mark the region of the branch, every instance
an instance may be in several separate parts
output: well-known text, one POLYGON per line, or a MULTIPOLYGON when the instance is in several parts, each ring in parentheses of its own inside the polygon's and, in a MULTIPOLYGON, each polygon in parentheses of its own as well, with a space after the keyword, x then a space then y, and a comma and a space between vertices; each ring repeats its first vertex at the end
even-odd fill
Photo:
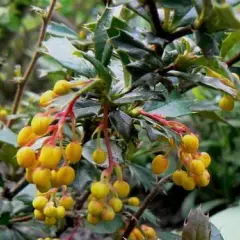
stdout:
POLYGON ((144 212, 145 210, 150 204, 153 200, 158 194, 160 190, 160 186, 161 187, 167 182, 171 180, 172 176, 172 174, 169 175, 161 179, 153 189, 152 187, 152 189, 148 196, 146 197, 141 206, 131 219, 123 235, 122 240, 128 239, 129 236, 132 231, 136 225, 141 216, 144 212))
POLYGON ((3 193, 3 197, 4 197, 10 200, 15 196, 24 188, 28 185, 28 183, 25 178, 25 175, 23 178, 19 180, 15 187, 11 190, 10 190, 7 188, 5 189, 3 193))
POLYGON ((23 222, 31 220, 33 217, 32 215, 28 215, 26 216, 25 216, 13 218, 10 220, 10 223, 23 222))
MULTIPOLYGON (((53 11, 57 0, 52 0, 47 15, 42 17, 42 24, 40 33, 39 37, 34 53, 30 62, 21 80, 22 81, 19 81, 17 89, 15 96, 13 105, 12 114, 16 114, 19 108, 21 100, 24 90, 24 88, 29 78, 29 77, 33 70, 36 64, 38 58, 40 54, 38 50, 39 50, 40 47, 42 42, 44 39, 47 27, 48 24, 52 16, 53 11)), ((13 122, 14 121, 10 120, 7 125, 8 127, 12 127, 11 126, 13 122)))
POLYGON ((182 29, 175 31, 177 32, 174 32, 167 37, 167 38, 169 42, 167 43, 174 41, 174 40, 182 37, 186 35, 192 34, 193 33, 193 29, 192 26, 187 26, 189 27, 180 28, 182 29))
POLYGON ((88 197, 90 194, 90 189, 87 189, 77 200, 75 205, 75 209, 77 210, 81 210, 85 202, 88 198, 88 197))
POLYGON ((239 61, 240 61, 240 53, 239 53, 227 61, 226 60, 226 64, 229 66, 227 67, 231 67, 231 66, 239 61))
POLYGON ((152 21, 154 28, 155 31, 157 36, 163 38, 167 37, 168 34, 166 33, 162 27, 162 25, 159 17, 158 10, 156 4, 154 0, 145 0, 145 5, 148 7, 149 11, 152 21))

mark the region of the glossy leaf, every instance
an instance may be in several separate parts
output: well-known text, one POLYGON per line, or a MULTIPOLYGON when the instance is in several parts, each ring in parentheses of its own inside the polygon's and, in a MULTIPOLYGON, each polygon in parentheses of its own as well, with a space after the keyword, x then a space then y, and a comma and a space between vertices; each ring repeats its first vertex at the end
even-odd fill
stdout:
POLYGON ((126 94, 120 98, 116 99, 114 102, 117 104, 121 104, 132 103, 136 101, 142 101, 154 99, 163 99, 162 95, 161 97, 161 92, 160 94, 156 92, 150 90, 146 88, 140 87, 138 87, 131 92, 126 94))
POLYGON ((190 0, 158 0, 156 1, 160 2, 161 6, 165 8, 175 9, 177 11, 182 13, 182 12, 184 13, 189 9, 192 7, 192 1, 190 0))
POLYGON ((149 104, 145 104, 145 105, 144 109, 150 113, 159 114, 165 117, 173 117, 173 118, 182 116, 190 114, 192 114, 192 112, 190 108, 192 105, 194 101, 193 100, 185 99, 177 99, 172 101, 170 100, 165 101, 167 102, 153 101, 149 104))
POLYGON ((215 2, 213 4, 213 12, 209 18, 207 18, 205 25, 204 25, 207 31, 211 33, 212 32, 227 30, 239 30, 240 28, 240 21, 234 11, 232 7, 229 3, 226 2, 226 3, 219 4, 215 2))
POLYGON ((53 21, 48 25, 47 29, 47 33, 49 33, 51 35, 59 37, 65 37, 69 39, 78 39, 78 37, 77 33, 62 23, 53 22, 53 21))
POLYGON ((3 126, 0 130, 0 142, 6 143, 12 145, 16 147, 18 146, 17 141, 17 135, 8 128, 5 126, 3 126))
POLYGON ((93 57, 88 54, 84 53, 84 58, 90 62, 95 68, 97 73, 98 73, 98 77, 104 81, 106 85, 107 89, 110 89, 111 84, 112 80, 112 76, 110 74, 109 70, 99 61, 93 57))
POLYGON ((187 81, 191 81, 191 82, 209 87, 210 87, 214 89, 220 90, 234 97, 235 99, 236 95, 236 90, 224 84, 221 80, 217 78, 209 77, 198 74, 194 74, 182 73, 174 71, 172 71, 171 74, 173 76, 183 79, 187 81))
POLYGON ((140 185, 142 185, 146 190, 150 190, 152 187, 153 176, 151 170, 148 169, 140 165, 136 164, 130 164, 129 166, 129 170, 133 179, 140 185))
POLYGON ((200 31, 195 31, 194 35, 195 37, 196 43, 201 49, 204 56, 211 56, 218 55, 219 53, 218 44, 216 40, 213 35, 200 31))
POLYGON ((123 112, 119 110, 112 112, 109 114, 109 118, 113 126, 125 139, 129 139, 131 135, 132 126, 133 122, 133 120, 130 116, 123 112))
POLYGON ((97 59, 104 64, 103 65, 107 66, 110 60, 111 55, 112 51, 112 47, 110 43, 107 41, 108 39, 107 29, 109 28, 112 20, 113 14, 113 8, 106 8, 100 19, 98 21, 96 26, 94 39, 95 49, 95 53, 96 59, 97 59))
POLYGON ((79 102, 78 100, 74 107, 74 111, 75 115, 76 118, 81 117, 87 117, 97 115, 101 107, 100 103, 96 101, 84 99, 81 99, 79 102))
POLYGON ((119 31, 119 35, 116 35, 118 36, 112 38, 111 41, 114 47, 117 49, 127 53, 130 57, 131 58, 136 60, 140 59, 144 60, 148 62, 148 64, 151 64, 152 69, 157 68, 161 68, 162 64, 161 60, 156 54, 156 53, 149 48, 144 45, 141 41, 135 38, 127 32, 125 31, 119 31))
POLYGON ((73 70, 84 76, 89 78, 94 77, 95 77, 96 73, 94 67, 88 61, 83 58, 77 57, 77 56, 73 54, 77 49, 73 46, 69 40, 65 38, 61 38, 53 37, 51 38, 42 44, 46 47, 46 48, 48 52, 47 53, 55 59, 66 68, 73 70))

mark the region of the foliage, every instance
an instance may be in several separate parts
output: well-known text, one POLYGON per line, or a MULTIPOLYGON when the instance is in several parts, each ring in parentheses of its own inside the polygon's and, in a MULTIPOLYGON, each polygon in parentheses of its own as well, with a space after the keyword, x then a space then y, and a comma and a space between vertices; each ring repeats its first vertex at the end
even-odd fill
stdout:
MULTIPOLYGON (((26 32, 31 33, 40 27, 40 19, 50 20, 45 18, 48 1, 15 1, 6 2, 0 9, 0 49, 4 49, 6 55, 1 56, 2 67, 1 86, 5 86, 6 78, 13 78, 18 85, 13 106, 8 106, 7 90, 3 87, 3 105, 0 110, 1 127, 0 132, 0 157, 2 169, 0 176, 1 198, 0 219, 1 237, 5 239, 30 239, 60 236, 70 232, 70 239, 77 232, 79 226, 85 226, 98 236, 131 239, 139 232, 147 239, 157 239, 156 234, 163 239, 215 239, 222 238, 218 231, 208 220, 200 208, 191 210, 197 203, 205 201, 202 206, 203 211, 208 212, 218 206, 237 201, 234 193, 239 187, 239 163, 233 159, 237 155, 238 133, 237 113, 223 113, 239 107, 239 62, 240 56, 238 52, 240 22, 236 12, 238 1, 192 1, 188 0, 164 1, 106 1, 106 5, 89 0, 81 11, 76 11, 79 5, 74 1, 62 1, 56 14, 46 28, 46 35, 40 49, 35 49, 35 54, 39 54, 36 71, 31 79, 29 91, 25 91, 24 86, 28 79, 24 77, 25 62, 14 59, 10 61, 10 54, 19 48, 5 44, 17 34, 21 36, 22 45, 26 32), (184 225, 182 237, 168 232, 156 231, 145 223, 158 227, 158 216, 147 209, 158 193, 172 190, 173 183, 189 191, 195 189, 183 200, 181 212, 183 217, 189 216, 184 225), (38 220, 31 220, 33 208, 28 196, 17 194, 27 185, 26 181, 20 179, 25 174, 18 164, 26 170, 26 179, 35 185, 45 204, 40 208, 41 202, 34 205, 34 215, 38 220), (129 188, 144 188, 144 194, 140 206, 129 205, 129 188), (59 207, 63 207, 67 221, 56 212, 59 207), (74 206, 63 199, 68 197, 75 200, 74 206), (55 225, 47 229, 42 223, 43 219, 47 225, 55 225), (13 72, 11 66, 20 63, 13 72), (36 93, 49 89, 40 96, 36 93), (103 151, 102 155, 96 154, 99 149, 103 151), (37 210, 43 215, 37 217, 37 210), (23 100, 18 94, 24 93, 23 100)), ((20 50, 25 53, 26 46, 20 50)), ((29 69, 34 69, 34 63, 29 69)))

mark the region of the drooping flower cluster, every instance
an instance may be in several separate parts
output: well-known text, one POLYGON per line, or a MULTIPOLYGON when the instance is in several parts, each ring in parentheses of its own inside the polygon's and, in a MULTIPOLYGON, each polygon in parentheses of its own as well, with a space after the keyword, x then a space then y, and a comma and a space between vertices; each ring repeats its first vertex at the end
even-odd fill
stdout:
POLYGON ((211 162, 211 158, 209 154, 205 152, 198 152, 199 144, 199 139, 194 134, 189 134, 182 137, 182 143, 180 147, 179 153, 181 164, 186 170, 186 171, 180 168, 173 173, 173 180, 176 185, 181 186, 186 190, 192 190, 196 187, 204 187, 208 185, 210 181, 210 175, 207 169, 211 162))

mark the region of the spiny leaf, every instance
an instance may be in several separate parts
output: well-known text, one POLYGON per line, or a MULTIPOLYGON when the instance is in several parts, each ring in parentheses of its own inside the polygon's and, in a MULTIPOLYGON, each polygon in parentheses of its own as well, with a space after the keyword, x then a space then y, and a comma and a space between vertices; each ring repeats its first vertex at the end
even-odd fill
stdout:
POLYGON ((73 46, 69 40, 65 38, 61 38, 53 37, 42 44, 47 48, 48 52, 47 53, 55 59, 65 67, 69 69, 73 70, 84 76, 89 78, 94 77, 96 76, 96 72, 92 64, 88 63, 90 62, 84 59, 85 58, 80 58, 73 54, 77 49, 73 46))
POLYGON ((187 220, 185 221, 182 236, 182 240, 210 240, 210 228, 209 217, 205 215, 204 214, 199 206, 197 209, 191 210, 191 212, 190 212, 187 220))
POLYGON ((113 14, 113 8, 106 8, 103 14, 97 23, 95 31, 94 41, 95 47, 95 55, 98 60, 103 63, 104 66, 107 66, 110 60, 112 49, 112 48, 111 44, 107 41, 108 39, 107 30, 110 26, 112 20, 113 14))

